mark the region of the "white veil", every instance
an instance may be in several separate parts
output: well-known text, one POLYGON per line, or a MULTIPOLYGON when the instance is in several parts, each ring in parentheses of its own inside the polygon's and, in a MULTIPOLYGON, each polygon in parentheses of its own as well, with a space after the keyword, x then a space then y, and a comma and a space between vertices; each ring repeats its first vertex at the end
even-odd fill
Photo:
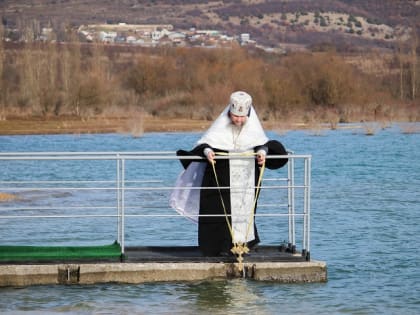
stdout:
POLYGON ((234 140, 232 133, 232 129, 234 126, 231 121, 228 114, 230 106, 227 106, 217 119, 214 122, 197 143, 197 145, 206 143, 212 147, 222 150, 231 151, 235 149, 235 143, 236 145, 236 149, 242 150, 249 150, 257 146, 265 144, 269 140, 266 136, 256 113, 253 107, 251 107, 249 116, 247 121, 243 126, 237 139, 234 140))

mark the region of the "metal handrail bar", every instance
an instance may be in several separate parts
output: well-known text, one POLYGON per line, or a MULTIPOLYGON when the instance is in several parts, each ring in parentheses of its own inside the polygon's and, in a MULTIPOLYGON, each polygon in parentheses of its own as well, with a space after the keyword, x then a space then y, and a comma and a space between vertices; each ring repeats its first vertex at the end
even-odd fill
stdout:
MULTIPOLYGON (((72 181, 50 181, 47 180, 43 181, 0 181, 0 184, 43 184, 41 183, 48 184, 54 184, 65 183, 69 184, 76 183, 84 184, 95 183, 110 183, 114 184, 116 180, 94 180, 72 181)), ((159 180, 126 180, 126 183, 161 183, 165 181, 159 180)), ((285 178, 267 178, 261 180, 264 182, 282 181, 286 181, 289 179, 285 178)))
MULTIPOLYGON (((11 191, 29 191, 36 190, 41 191, 46 190, 50 191, 51 190, 73 190, 71 191, 78 190, 116 190, 120 188, 112 187, 35 187, 37 188, 31 187, 0 187, 2 190, 11 191)), ((124 190, 143 190, 147 191, 162 190, 171 190, 175 187, 169 186, 164 187, 125 187, 124 190)), ((180 190, 193 189, 197 190, 204 189, 212 190, 225 189, 229 189, 231 186, 209 187, 187 187, 176 187, 180 190)), ((287 188, 307 188, 307 185, 295 185, 293 186, 255 186, 255 188, 267 189, 268 190, 272 189, 287 188)))
MULTIPOLYGON (((181 159, 189 160, 206 159, 200 156, 176 156, 168 155, 170 156, 150 155, 146 154, 142 155, 133 155, 124 153, 106 154, 77 154, 74 152, 70 152, 66 155, 54 154, 42 154, 36 155, 31 153, 11 154, 0 153, 0 160, 29 160, 33 159, 40 160, 81 160, 79 159, 88 160, 110 160, 114 159, 139 160, 163 160, 170 159, 168 160, 181 159)), ((267 159, 286 158, 288 159, 293 158, 306 158, 310 155, 271 155, 266 157, 267 159)), ((217 155, 214 159, 253 159, 253 156, 229 155, 224 156, 217 155)))
POLYGON ((288 204, 286 203, 282 204, 258 204, 258 208, 262 208, 275 207, 288 207, 288 204))
POLYGON ((56 206, 58 207, 12 207, 4 208, 0 207, 0 211, 30 211, 37 210, 41 211, 56 210, 61 210, 80 209, 92 210, 105 209, 103 210, 110 209, 115 209, 115 206, 74 206, 62 207, 56 206))
MULTIPOLYGON (((153 155, 159 155, 159 156, 167 154, 169 155, 173 155, 177 158, 196 159, 201 156, 177 156, 175 151, 94 151, 90 152, 86 151, 73 151, 75 152, 67 151, 53 151, 31 152, 17 152, 0 152, 0 156, 26 156, 30 157, 37 156, 75 156, 73 155, 87 156, 91 155, 92 156, 117 156, 124 157, 128 155, 132 155, 139 156, 144 155, 148 156, 153 155)), ((284 157, 286 158, 292 156, 296 157, 301 156, 309 156, 307 155, 298 155, 291 153, 286 155, 271 155, 266 157, 284 157)), ((216 155, 216 158, 223 158, 227 156, 221 155, 216 155)), ((233 154, 230 156, 239 156, 246 157, 239 154, 233 154)))
POLYGON ((114 151, 97 151, 93 152, 81 151, 69 152, 61 151, 63 152, 57 151, 44 151, 42 152, 0 152, 0 156, 30 156, 28 157, 37 156, 65 156, 80 155, 82 156, 87 155, 91 155, 98 156, 96 155, 107 156, 111 155, 115 156, 123 154, 126 155, 141 155, 170 154, 174 155, 177 153, 174 151, 126 151, 122 152, 114 151))
MULTIPOLYGON (((162 217, 179 217, 179 215, 177 214, 155 214, 151 215, 143 214, 126 214, 126 217, 155 217, 153 216, 162 217)), ((287 213, 277 213, 269 214, 255 213, 256 218, 257 217, 282 217, 289 216, 289 214, 287 213)), ((221 214, 213 215, 209 214, 205 215, 206 214, 201 214, 200 217, 230 217, 233 215, 229 214, 221 214)), ((304 213, 300 213, 296 214, 295 212, 294 216, 297 217, 302 217, 306 215, 304 213)), ((250 216, 245 214, 243 215, 235 215, 238 217, 248 217, 250 216)))
MULTIPOLYGON (((78 215, 0 215, 0 218, 5 219, 5 218, 9 219, 14 218, 14 219, 19 218, 73 218, 96 217, 108 217, 115 218, 119 216, 118 214, 80 214, 78 215)), ((180 214, 125 214, 124 217, 147 217, 151 218, 158 217, 172 217, 181 218, 180 214)), ((258 217, 285 217, 290 215, 288 213, 284 213, 266 214, 256 213, 255 216, 258 217)), ((231 214, 225 214, 227 215, 221 214, 214 215, 208 214, 206 215, 201 213, 200 217, 231 217, 231 214)), ((303 217, 307 214, 301 213, 297 214, 292 215, 298 217, 303 217)), ((235 215, 238 217, 249 217, 249 215, 235 215)))
MULTIPOLYGON (((89 181, 85 180, 86 181, 0 181, 0 184, 25 184, 29 183, 34 184, 39 184, 43 183, 48 184, 53 184, 66 183, 70 184, 75 183, 87 183, 85 184, 94 183, 111 183, 115 184, 115 180, 93 180, 89 181)), ((147 180, 143 181, 137 180, 127 180, 126 183, 159 183, 164 182, 161 180, 147 180)))
MULTIPOLYGON (((107 210, 115 210, 116 206, 69 206, 65 207, 10 207, 4 208, 0 207, 0 212, 5 211, 3 212, 14 211, 32 211, 36 210, 40 211, 63 210, 81 210, 79 209, 88 210, 100 210, 98 209, 107 210)), ((144 210, 145 209, 168 209, 168 206, 149 206, 145 207, 139 206, 127 206, 126 204, 125 209, 135 210, 138 209, 144 210)), ((258 204, 258 208, 282 207, 287 207, 289 204, 258 204)), ((274 217, 278 213, 272 213, 274 217)))
POLYGON ((97 215, 77 215, 79 216, 73 215, 25 215, 12 215, 8 216, 0 215, 0 218, 5 219, 28 218, 75 218, 94 217, 110 217, 114 218, 119 216, 115 214, 108 214, 110 215, 103 214, 99 214, 97 215))

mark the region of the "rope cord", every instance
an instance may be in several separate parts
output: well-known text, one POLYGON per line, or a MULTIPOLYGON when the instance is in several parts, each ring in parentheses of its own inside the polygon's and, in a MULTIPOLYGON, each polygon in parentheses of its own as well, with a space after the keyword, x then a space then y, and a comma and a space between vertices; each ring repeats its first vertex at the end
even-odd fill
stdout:
POLYGON ((255 156, 258 154, 254 152, 228 152, 230 153, 222 152, 215 152, 216 155, 231 156, 255 156))

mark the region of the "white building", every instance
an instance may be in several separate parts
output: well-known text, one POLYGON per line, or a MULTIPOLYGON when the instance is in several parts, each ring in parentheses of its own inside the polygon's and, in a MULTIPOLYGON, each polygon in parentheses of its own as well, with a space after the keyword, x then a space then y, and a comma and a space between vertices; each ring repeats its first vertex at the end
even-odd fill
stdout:
POLYGON ((131 43, 132 44, 136 43, 137 39, 136 37, 132 36, 127 36, 126 41, 127 43, 131 43))
POLYGON ((152 41, 158 41, 165 36, 169 35, 170 33, 167 29, 164 29, 160 30, 156 30, 151 33, 152 39, 152 41))
POLYGON ((243 33, 241 34, 240 35, 240 40, 241 44, 245 44, 249 42, 250 40, 250 34, 248 33, 243 33))
POLYGON ((111 32, 113 31, 107 32, 102 31, 99 33, 99 37, 102 42, 114 42, 116 37, 117 37, 117 32, 111 32))

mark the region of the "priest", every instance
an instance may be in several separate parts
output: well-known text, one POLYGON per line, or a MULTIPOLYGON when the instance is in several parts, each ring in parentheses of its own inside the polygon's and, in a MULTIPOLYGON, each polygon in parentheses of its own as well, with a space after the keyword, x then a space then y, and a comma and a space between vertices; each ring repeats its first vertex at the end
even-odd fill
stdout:
POLYGON ((288 158, 266 159, 267 155, 287 155, 286 150, 280 142, 268 139, 261 125, 252 103, 252 97, 247 93, 240 90, 231 94, 229 104, 200 139, 191 151, 180 150, 176 152, 178 156, 200 156, 204 158, 200 160, 180 159, 185 169, 180 175, 175 188, 171 195, 170 204, 177 211, 193 220, 198 222, 198 242, 201 252, 206 256, 222 256, 231 255, 231 248, 237 244, 244 244, 250 249, 260 241, 254 219, 260 182, 260 171, 265 167, 272 169, 280 168, 287 163, 288 158))

